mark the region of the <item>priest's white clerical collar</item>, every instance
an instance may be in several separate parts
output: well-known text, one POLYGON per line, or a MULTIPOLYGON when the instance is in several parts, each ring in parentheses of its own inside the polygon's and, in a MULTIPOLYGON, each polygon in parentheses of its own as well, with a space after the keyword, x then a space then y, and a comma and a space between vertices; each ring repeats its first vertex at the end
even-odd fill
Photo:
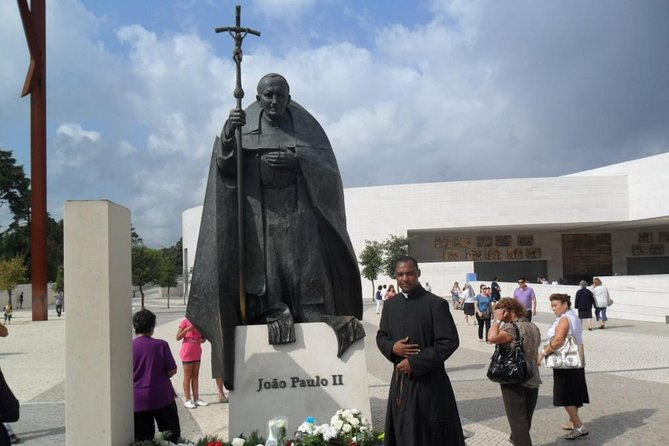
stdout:
POLYGON ((409 297, 409 293, 407 293, 401 292, 401 294, 405 297, 403 298, 408 299, 409 297))

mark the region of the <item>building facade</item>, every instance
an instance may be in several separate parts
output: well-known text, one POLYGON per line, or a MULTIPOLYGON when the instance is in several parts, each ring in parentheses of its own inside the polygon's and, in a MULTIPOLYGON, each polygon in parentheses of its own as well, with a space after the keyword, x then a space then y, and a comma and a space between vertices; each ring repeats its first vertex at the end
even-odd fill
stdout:
MULTIPOLYGON (((593 276, 669 274, 669 152, 649 157, 558 177, 448 182, 351 188, 345 189, 347 225, 356 254, 364 248, 366 240, 382 241, 392 234, 409 236, 410 253, 445 283, 451 280, 465 280, 464 273, 476 273, 478 280, 490 281, 495 275, 502 281, 511 282, 522 276, 533 282, 540 278, 567 284, 577 284, 582 278, 591 281, 593 276)), ((183 212, 184 265, 193 265, 202 206, 183 212)))

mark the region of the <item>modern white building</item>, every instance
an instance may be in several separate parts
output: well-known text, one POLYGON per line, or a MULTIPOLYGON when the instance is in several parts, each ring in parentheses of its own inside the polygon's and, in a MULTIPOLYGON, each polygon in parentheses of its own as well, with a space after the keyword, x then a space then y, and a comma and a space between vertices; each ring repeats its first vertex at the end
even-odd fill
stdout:
MULTIPOLYGON (((476 273, 478 281, 490 281, 495 275, 503 282, 515 282, 521 275, 533 283, 539 277, 568 284, 576 284, 582 279, 591 280, 593 276, 621 276, 669 274, 669 152, 649 157, 564 176, 545 178, 522 178, 345 188, 348 231, 357 254, 364 248, 366 240, 382 241, 392 234, 408 236, 410 240, 410 253, 420 261, 424 281, 429 281, 435 291, 446 294, 454 280, 464 281, 467 273, 476 273)), ((192 268, 202 206, 183 212, 183 243, 187 263, 192 268)), ((363 280, 363 287, 370 287, 369 282, 363 280)))

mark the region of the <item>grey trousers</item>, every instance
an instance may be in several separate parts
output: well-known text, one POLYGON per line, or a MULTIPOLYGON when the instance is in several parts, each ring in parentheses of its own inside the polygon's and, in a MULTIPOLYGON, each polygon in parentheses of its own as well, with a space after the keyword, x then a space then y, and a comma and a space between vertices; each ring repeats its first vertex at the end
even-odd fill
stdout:
POLYGON ((535 409, 538 397, 538 388, 532 388, 526 387, 521 384, 504 384, 500 385, 507 418, 511 429, 510 439, 515 446, 532 446, 530 433, 533 414, 535 409))

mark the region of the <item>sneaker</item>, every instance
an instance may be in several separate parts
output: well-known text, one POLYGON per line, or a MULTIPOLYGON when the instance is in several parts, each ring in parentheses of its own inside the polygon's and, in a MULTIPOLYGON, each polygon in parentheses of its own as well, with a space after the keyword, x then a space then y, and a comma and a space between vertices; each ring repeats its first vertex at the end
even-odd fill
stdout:
POLYGON ((193 400, 189 400, 185 402, 185 407, 189 409, 195 409, 197 407, 194 401, 193 400))
POLYGON ((564 436, 565 439, 570 440, 574 440, 582 436, 586 436, 590 433, 589 432, 584 424, 579 428, 575 428, 569 433, 564 436))
POLYGON ((194 402, 196 406, 208 406, 208 403, 200 399, 198 399, 194 402))
POLYGON ((10 443, 12 444, 16 444, 21 443, 21 441, 19 437, 17 437, 13 432, 10 436, 9 434, 10 443))
POLYGON ((228 403, 228 398, 225 394, 221 394, 220 396, 219 394, 219 402, 222 403, 228 403))

